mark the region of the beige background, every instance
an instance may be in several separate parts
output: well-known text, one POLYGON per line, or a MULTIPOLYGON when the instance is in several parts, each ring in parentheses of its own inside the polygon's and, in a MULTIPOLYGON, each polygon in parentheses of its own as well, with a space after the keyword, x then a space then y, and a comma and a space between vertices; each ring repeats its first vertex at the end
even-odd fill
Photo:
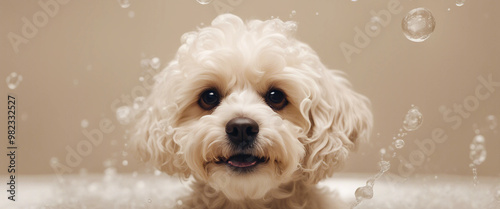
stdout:
MULTIPOLYGON (((110 159, 121 173, 144 169, 129 155, 124 157, 121 151, 126 141, 124 137, 126 127, 119 124, 111 107, 112 102, 124 95, 130 95, 133 89, 141 84, 138 78, 146 74, 140 66, 141 59, 159 57, 163 66, 173 57, 183 33, 208 24, 218 14, 213 5, 223 5, 244 19, 277 17, 298 22, 299 28, 297 37, 313 47, 327 66, 346 71, 355 89, 372 99, 375 125, 371 141, 361 146, 357 153, 353 154, 344 171, 377 173, 378 150, 392 143, 392 138, 402 126, 402 119, 412 104, 419 107, 424 116, 424 122, 421 128, 406 137, 406 146, 397 152, 407 160, 411 152, 418 149, 413 141, 430 137, 433 128, 442 128, 449 137, 447 141, 438 145, 428 160, 416 169, 418 173, 471 175, 469 153, 469 145, 474 135, 473 124, 477 123, 486 137, 487 159, 478 169, 479 175, 500 176, 500 124, 494 131, 488 130, 487 115, 494 115, 500 119, 500 86, 485 100, 479 102, 479 107, 455 130, 444 120, 438 108, 443 105, 451 108, 454 103, 463 104, 465 98, 474 94, 478 82, 477 77, 492 75, 494 81, 500 81, 500 25, 499 2, 494 0, 468 1, 461 7, 457 7, 454 0, 435 1, 431 0, 401 1, 402 12, 391 16, 391 21, 360 53, 352 55, 352 62, 348 63, 338 45, 344 42, 352 45, 356 27, 363 28, 372 16, 369 11, 386 9, 389 0, 361 0, 354 2, 347 0, 309 1, 217 0, 208 5, 200 5, 194 0, 165 0, 143 1, 132 0, 130 8, 121 8, 116 0, 102 1, 70 1, 60 7, 56 15, 48 20, 28 43, 19 45, 19 52, 15 53, 7 37, 9 32, 21 35, 23 16, 31 20, 36 12, 43 11, 36 1, 2 0, 0 4, 1 86, 0 124, 2 132, 0 174, 5 174, 7 163, 5 154, 6 140, 6 94, 11 93, 17 95, 18 174, 49 174, 54 172, 48 163, 53 156, 64 162, 67 146, 74 148, 82 140, 87 140, 81 131, 98 129, 100 119, 109 118, 115 128, 110 134, 104 134, 104 142, 93 149, 71 173, 77 173, 82 167, 91 172, 103 172, 105 159, 110 159), (436 21, 436 29, 429 39, 421 43, 408 41, 402 34, 401 21, 407 12, 416 7, 424 7, 432 11, 436 21), (7 89, 5 79, 12 71, 23 75, 23 80, 16 90, 7 89), (82 119, 90 121, 88 128, 81 128, 82 119), (121 165, 122 160, 129 160, 128 166, 121 165), (293 9, 297 14, 290 18, 293 9), (136 15, 129 17, 130 11, 136 15)), ((391 172, 397 173, 398 161, 394 160, 391 172)))

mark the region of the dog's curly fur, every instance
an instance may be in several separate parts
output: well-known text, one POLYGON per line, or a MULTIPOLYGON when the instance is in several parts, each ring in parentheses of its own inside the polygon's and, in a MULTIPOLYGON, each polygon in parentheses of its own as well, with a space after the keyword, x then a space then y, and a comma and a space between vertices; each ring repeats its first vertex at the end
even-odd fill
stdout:
POLYGON ((279 19, 242 21, 239 17, 229 14, 223 14, 214 19, 211 25, 182 35, 182 43, 175 57, 162 72, 155 77, 156 81, 151 93, 145 101, 145 106, 138 119, 133 142, 143 160, 151 162, 160 170, 171 175, 175 174, 185 178, 193 176, 192 195, 183 198, 179 208, 225 208, 229 209, 246 208, 286 208, 290 209, 307 208, 344 209, 345 205, 335 193, 316 188, 316 182, 331 176, 345 162, 349 151, 355 148, 359 140, 368 137, 373 122, 368 99, 352 90, 349 83, 340 71, 327 69, 310 47, 294 38, 295 22, 284 22, 279 19), (231 146, 225 131, 226 122, 236 117, 250 118, 257 122, 260 128, 255 144, 249 153, 267 159, 265 163, 260 164, 253 170, 245 173, 234 171, 224 164, 216 163, 219 158, 228 158, 236 152, 231 146), (269 106, 264 97, 270 89, 280 89, 285 93, 288 104, 280 111, 269 106), (215 108, 207 110, 199 106, 200 95, 207 89, 215 89, 221 94, 221 101, 215 108))

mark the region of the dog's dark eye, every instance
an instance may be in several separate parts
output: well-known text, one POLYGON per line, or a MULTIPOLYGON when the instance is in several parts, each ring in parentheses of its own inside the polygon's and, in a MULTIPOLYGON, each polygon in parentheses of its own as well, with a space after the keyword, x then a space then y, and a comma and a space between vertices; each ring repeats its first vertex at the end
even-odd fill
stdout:
POLYGON ((282 91, 276 89, 272 89, 268 91, 265 98, 267 104, 272 108, 276 110, 279 110, 283 108, 287 105, 288 102, 285 95, 282 91))
POLYGON ((210 90, 205 90, 200 96, 198 103, 200 107, 206 110, 210 110, 217 106, 220 102, 220 98, 219 94, 216 90, 212 89, 208 89, 210 90))

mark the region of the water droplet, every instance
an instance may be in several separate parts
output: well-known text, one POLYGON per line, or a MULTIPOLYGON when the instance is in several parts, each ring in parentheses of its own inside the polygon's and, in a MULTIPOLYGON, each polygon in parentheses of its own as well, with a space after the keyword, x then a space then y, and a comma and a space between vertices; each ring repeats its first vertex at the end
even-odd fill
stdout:
POLYGON ((430 37, 435 28, 436 23, 434 18, 431 12, 424 8, 417 8, 410 11, 405 17, 402 21, 402 26, 403 32, 407 39, 414 42, 420 42, 424 41, 430 37))
POLYGON ((128 161, 127 160, 123 160, 122 163, 123 166, 127 166, 128 165, 128 161))
POLYGON ((143 106, 145 99, 144 97, 137 97, 134 99, 133 108, 133 109, 137 110, 141 108, 143 106))
POLYGON ((129 116, 131 111, 130 107, 126 106, 121 106, 116 110, 116 114, 117 120, 118 120, 120 124, 125 125, 131 122, 129 121, 131 120, 129 116))
POLYGON ((447 11, 451 11, 451 8, 448 8, 447 11))
POLYGON ((139 77, 139 81, 142 81, 140 82, 144 81, 144 77, 140 76, 142 77, 139 77))
POLYGON ((457 0, 456 2, 456 6, 460 7, 463 6, 466 0, 457 0))
POLYGON ((162 172, 158 170, 155 170, 154 173, 155 176, 157 176, 161 175, 162 172))
POLYGON ((362 201, 364 199, 371 199, 373 196, 373 188, 370 186, 362 186, 364 187, 359 187, 355 192, 355 196, 357 201, 362 201))
POLYGON ((6 81, 7 85, 9 89, 16 89, 19 85, 20 83, 23 79, 22 75, 19 75, 15 72, 13 72, 7 76, 6 81))
POLYGON ((87 128, 89 124, 88 120, 84 119, 81 121, 81 127, 83 128, 87 128))
POLYGON ((292 10, 290 16, 289 14, 289 18, 294 18, 292 17, 296 15, 296 11, 294 10, 292 10))
POLYGON ((315 15, 318 16, 319 14, 319 12, 316 12, 315 15))
POLYGON ((492 131, 493 130, 497 127, 498 124, 497 119, 494 115, 491 115, 487 116, 486 120, 487 120, 489 124, 489 127, 492 131))
POLYGON ((469 156, 473 163, 473 164, 478 165, 482 164, 485 160, 487 156, 487 153, 485 147, 485 138, 481 135, 476 135, 473 140, 473 141, 470 145, 470 152, 469 156))
POLYGON ((130 18, 134 18, 135 16, 135 12, 133 11, 129 11, 128 14, 129 19, 130 18))
POLYGON ((203 5, 205 5, 209 4, 214 0, 196 0, 197 2, 203 5))
POLYGON ((151 59, 149 65, 150 63, 150 66, 154 69, 159 69, 161 65, 160 60, 158 57, 155 57, 151 59))
POLYGON ((414 107, 410 109, 406 115, 403 122, 403 128, 407 131, 412 131, 416 130, 422 125, 423 121, 423 116, 418 109, 418 107, 414 107))
POLYGON ((385 172, 389 170, 390 168, 390 162, 388 161, 381 161, 380 160, 379 165, 381 172, 385 172))
POLYGON ((118 0, 118 2, 122 8, 127 8, 129 7, 131 3, 130 4, 130 0, 118 0))
POLYGON ((405 145, 405 144, 404 140, 400 139, 398 139, 394 142, 394 146, 398 149, 400 149, 404 147, 405 145))

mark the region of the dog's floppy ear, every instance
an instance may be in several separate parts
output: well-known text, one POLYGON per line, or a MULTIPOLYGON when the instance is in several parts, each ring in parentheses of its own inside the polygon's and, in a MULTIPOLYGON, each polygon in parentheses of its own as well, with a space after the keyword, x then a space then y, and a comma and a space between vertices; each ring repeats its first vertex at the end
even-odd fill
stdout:
POLYGON ((315 183, 323 179, 332 175, 335 169, 339 168, 347 158, 349 150, 355 149, 360 139, 368 139, 372 124, 372 114, 369 107, 370 105, 369 99, 351 89, 350 83, 343 77, 340 71, 323 69, 319 72, 323 75, 318 80, 318 85, 316 89, 310 90, 311 94, 309 98, 303 101, 301 112, 311 124, 308 136, 305 142, 306 154, 303 165, 304 172, 306 176, 306 180, 315 183))
POLYGON ((172 127, 176 111, 178 111, 176 105, 168 105, 165 95, 169 95, 169 91, 173 90, 166 85, 169 81, 169 74, 178 65, 173 61, 167 68, 155 76, 156 82, 151 93, 146 99, 143 106, 136 114, 136 122, 134 131, 131 140, 131 148, 136 150, 142 161, 149 162, 158 169, 170 175, 177 174, 184 177, 190 176, 190 171, 187 166, 180 148, 179 139, 176 139, 176 130, 172 127))

